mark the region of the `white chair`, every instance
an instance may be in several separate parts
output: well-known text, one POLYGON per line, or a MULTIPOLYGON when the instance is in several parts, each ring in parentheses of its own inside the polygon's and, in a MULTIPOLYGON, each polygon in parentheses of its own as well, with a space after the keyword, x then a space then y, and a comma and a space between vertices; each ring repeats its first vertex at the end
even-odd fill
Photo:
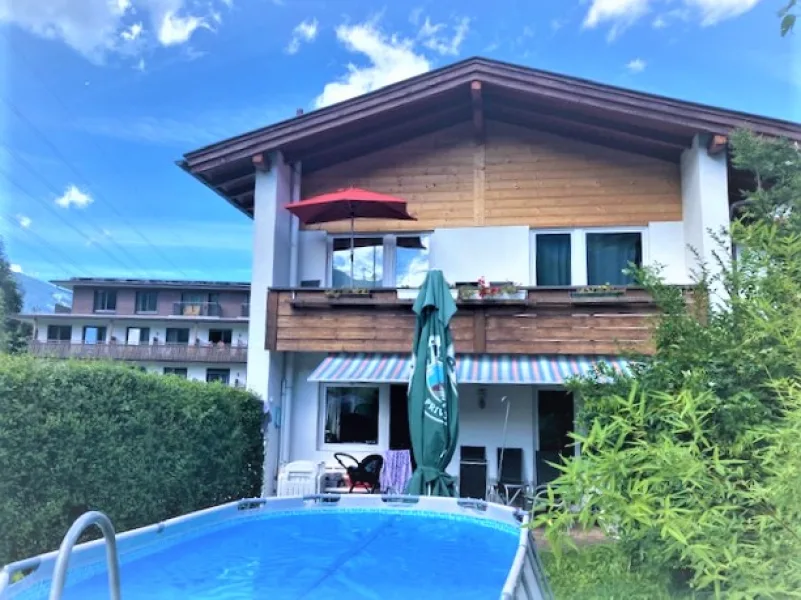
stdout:
POLYGON ((277 496, 281 497, 294 496, 303 496, 321 493, 321 481, 325 471, 325 464, 321 462, 317 463, 310 461, 295 461, 285 465, 280 469, 278 477, 277 496))

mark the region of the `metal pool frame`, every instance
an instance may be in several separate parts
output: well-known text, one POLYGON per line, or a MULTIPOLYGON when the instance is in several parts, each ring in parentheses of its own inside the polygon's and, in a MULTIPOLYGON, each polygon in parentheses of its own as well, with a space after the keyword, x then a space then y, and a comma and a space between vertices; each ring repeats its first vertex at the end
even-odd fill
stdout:
MULTIPOLYGON (((118 552, 127 556, 135 554, 146 555, 152 542, 160 542, 160 548, 167 544, 180 542, 231 522, 241 521, 266 511, 273 512, 305 510, 374 509, 385 507, 403 510, 451 514, 520 527, 519 545, 504 586, 499 592, 499 600, 552 600, 552 595, 528 527, 529 515, 516 509, 479 500, 413 496, 321 494, 301 497, 263 498, 244 499, 185 515, 116 535, 118 552)), ((68 562, 72 581, 79 581, 103 571, 107 568, 107 548, 104 538, 75 546, 73 551, 71 544, 62 544, 68 554, 59 558, 61 552, 55 551, 6 565, 0 572, 0 600, 12 600, 33 587, 50 589, 58 562, 66 567, 68 562), (21 580, 13 582, 19 573, 25 575, 21 580)))

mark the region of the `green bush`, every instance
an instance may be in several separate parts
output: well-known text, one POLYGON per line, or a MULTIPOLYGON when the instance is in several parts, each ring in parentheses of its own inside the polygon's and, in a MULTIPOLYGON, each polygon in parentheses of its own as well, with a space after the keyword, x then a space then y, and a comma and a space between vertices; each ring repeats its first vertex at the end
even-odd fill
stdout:
POLYGON ((249 393, 218 384, 208 384, 143 373, 115 363, 51 361, 27 357, 0 355, 0 564, 57 548, 70 523, 84 511, 94 509, 106 512, 119 532, 239 498, 256 496, 260 494, 263 454, 261 401, 249 393))
POLYGON ((801 598, 801 369, 801 155, 793 145, 740 132, 733 136, 735 166, 753 171, 757 185, 740 220, 732 224, 732 239, 742 248, 736 261, 727 261, 728 248, 721 246, 715 271, 702 273, 692 302, 687 302, 679 289, 663 285, 657 273, 647 270, 637 273, 638 279, 653 295, 664 312, 656 322, 654 356, 643 357, 631 376, 590 377, 570 385, 583 400, 582 433, 575 436, 582 449, 581 458, 568 460, 551 490, 565 501, 539 517, 558 552, 563 532, 577 522, 605 527, 616 536, 633 565, 668 571, 697 590, 725 598, 801 598))

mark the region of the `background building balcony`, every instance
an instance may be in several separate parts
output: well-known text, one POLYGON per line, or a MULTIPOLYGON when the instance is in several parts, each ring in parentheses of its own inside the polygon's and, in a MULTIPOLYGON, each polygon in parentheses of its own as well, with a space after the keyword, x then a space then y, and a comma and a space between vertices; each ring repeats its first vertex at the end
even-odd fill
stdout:
POLYGON ((222 307, 218 302, 175 302, 173 305, 173 316, 202 317, 224 317, 222 307))
POLYGON ((107 359, 146 362, 150 361, 188 363, 194 362, 213 363, 245 363, 247 359, 247 345, 201 344, 142 344, 138 345, 115 342, 90 344, 58 341, 31 341, 28 350, 35 356, 49 358, 107 359))

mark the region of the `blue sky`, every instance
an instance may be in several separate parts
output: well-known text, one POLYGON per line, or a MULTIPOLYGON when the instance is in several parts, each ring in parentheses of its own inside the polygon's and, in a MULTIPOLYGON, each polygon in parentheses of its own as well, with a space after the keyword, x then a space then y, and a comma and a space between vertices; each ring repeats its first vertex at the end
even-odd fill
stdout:
POLYGON ((503 0, 471 4, 451 0, 378 4, 343 0, 0 0, 0 231, 15 269, 45 279, 77 275, 235 280, 250 279, 251 222, 173 164, 186 151, 294 115, 298 107, 307 111, 470 56, 480 55, 646 91, 786 119, 801 120, 801 31, 786 38, 779 37, 778 0, 503 0))

